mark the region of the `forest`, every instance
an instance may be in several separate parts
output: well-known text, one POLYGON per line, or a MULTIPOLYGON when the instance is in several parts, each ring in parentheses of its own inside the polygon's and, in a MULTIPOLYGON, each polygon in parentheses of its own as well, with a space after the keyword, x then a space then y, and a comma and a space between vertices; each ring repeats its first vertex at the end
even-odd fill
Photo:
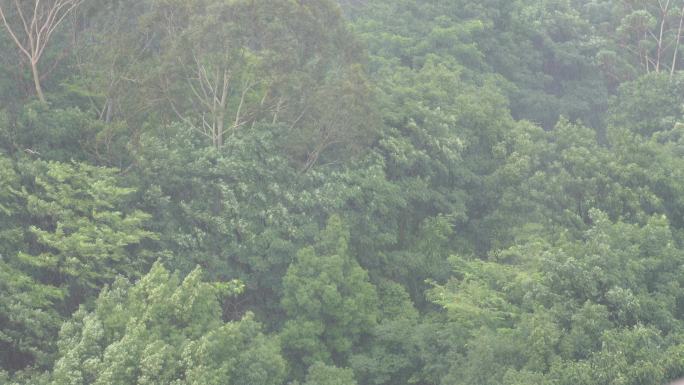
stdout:
POLYGON ((664 385, 684 376, 684 0, 0 0, 0 385, 664 385))

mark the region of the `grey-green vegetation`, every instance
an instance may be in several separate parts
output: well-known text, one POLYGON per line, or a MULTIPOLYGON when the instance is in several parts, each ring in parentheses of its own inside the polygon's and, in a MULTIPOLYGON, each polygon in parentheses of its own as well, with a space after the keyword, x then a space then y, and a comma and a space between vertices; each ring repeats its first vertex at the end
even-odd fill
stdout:
POLYGON ((684 375, 684 0, 0 0, 0 385, 660 385, 684 375))

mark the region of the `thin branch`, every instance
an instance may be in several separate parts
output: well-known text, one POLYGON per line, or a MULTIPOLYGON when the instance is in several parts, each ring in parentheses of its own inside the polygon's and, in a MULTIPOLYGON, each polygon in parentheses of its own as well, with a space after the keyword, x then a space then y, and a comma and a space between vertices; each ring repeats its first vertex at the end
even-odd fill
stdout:
POLYGON ((659 72, 660 68, 660 61, 662 53, 663 47, 663 39, 664 29, 666 22, 667 17, 667 13, 670 4, 670 0, 667 0, 664 9, 660 0, 659 1, 661 12, 661 19, 659 37, 657 41, 658 45, 657 51, 656 68, 656 72, 659 72))
POLYGON ((251 89, 253 86, 252 84, 248 84, 243 90, 239 104, 236 113, 235 121, 234 123, 234 127, 238 127, 238 125, 240 122, 240 118, 242 107, 243 107, 246 95, 251 89))
POLYGON ((55 0, 47 5, 39 0, 34 0, 32 12, 30 19, 26 17, 24 10, 20 4, 20 0, 13 1, 19 19, 24 30, 26 42, 22 42, 18 35, 8 22, 6 16, 5 11, 0 5, 0 16, 6 28, 15 44, 19 49, 28 59, 31 65, 32 73, 35 89, 38 96, 42 101, 45 101, 42 90, 41 84, 41 75, 38 70, 38 64, 53 34, 63 21, 75 8, 81 4, 84 0, 55 0))
MULTIPOLYGON (((23 12, 20 5, 19 4, 18 0, 14 0, 15 6, 22 22, 27 37, 31 38, 32 33, 23 14, 23 12)), ((34 14, 32 22, 32 25, 34 20, 35 22, 35 12, 34 14)), ((31 48, 33 48, 33 43, 32 46, 31 48)))
POLYGON ((680 16, 679 24, 676 41, 672 64, 670 72, 670 79, 673 77, 676 67, 678 56, 678 51, 682 34, 682 30, 684 26, 684 6, 683 4, 680 16))
POLYGON ((21 51, 21 52, 25 54, 29 60, 31 59, 31 55, 19 39, 7 21, 3 10, 1 6, 0 7, 0 18, 2 18, 3 23, 7 30, 10 35, 17 46, 21 51))

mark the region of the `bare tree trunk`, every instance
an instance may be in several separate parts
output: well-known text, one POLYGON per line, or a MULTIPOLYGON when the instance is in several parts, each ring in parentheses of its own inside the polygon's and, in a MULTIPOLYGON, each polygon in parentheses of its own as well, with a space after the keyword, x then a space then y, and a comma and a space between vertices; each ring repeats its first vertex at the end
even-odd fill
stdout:
POLYGON ((661 13, 660 31, 657 39, 657 43, 658 47, 657 48, 655 68, 655 72, 658 73, 660 72, 660 65, 663 48, 663 40, 664 28, 666 23, 667 15, 668 9, 669 11, 670 0, 667 0, 664 7, 660 1, 659 2, 661 13))
POLYGON ((222 106, 221 110, 218 112, 216 120, 217 120, 215 127, 215 146, 217 150, 220 150, 223 145, 224 140, 223 138, 225 123, 225 113, 224 106, 222 106))
POLYGON ((13 0, 14 8, 23 28, 13 27, 6 17, 6 12, 11 6, 4 7, 0 2, 0 17, 13 42, 30 63, 36 94, 42 102, 46 101, 41 84, 41 76, 38 68, 38 64, 53 34, 69 13, 81 4, 85 0, 57 0, 41 4, 41 0, 33 0, 33 6, 28 8, 31 13, 26 13, 31 17, 25 17, 24 11, 19 0, 13 0))
POLYGON ((38 68, 38 63, 33 61, 31 62, 32 78, 33 76, 35 90, 38 97, 41 102, 45 103, 46 101, 45 97, 43 93, 42 88, 40 81, 40 76, 38 68))
POLYGON ((683 5, 681 10, 679 24, 675 45, 675 49, 673 55, 673 59, 671 68, 670 73, 670 78, 671 80, 676 69, 678 56, 678 51, 682 34, 682 30, 684 26, 684 7, 683 5))

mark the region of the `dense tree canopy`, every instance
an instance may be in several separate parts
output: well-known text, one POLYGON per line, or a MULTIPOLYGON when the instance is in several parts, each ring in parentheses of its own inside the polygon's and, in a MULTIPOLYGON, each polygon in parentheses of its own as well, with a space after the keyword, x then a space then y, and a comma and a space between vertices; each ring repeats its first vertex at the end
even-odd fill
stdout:
POLYGON ((684 4, 683 0, 373 0, 0 0, 0 384, 23 385, 409 385, 647 385, 663 384, 684 376, 684 4))

